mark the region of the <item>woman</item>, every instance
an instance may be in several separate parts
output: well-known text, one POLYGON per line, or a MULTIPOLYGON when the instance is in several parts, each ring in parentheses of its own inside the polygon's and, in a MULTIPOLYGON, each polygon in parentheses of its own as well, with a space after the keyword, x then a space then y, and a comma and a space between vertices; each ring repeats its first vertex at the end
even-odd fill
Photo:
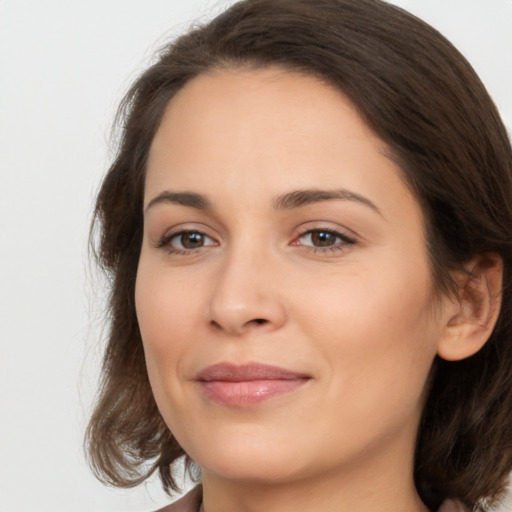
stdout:
POLYGON ((122 105, 123 130, 118 156, 105 178, 97 202, 95 219, 101 231, 97 257, 112 279, 109 342, 105 356, 101 394, 87 434, 92 465, 103 480, 121 486, 136 485, 157 470, 166 489, 176 490, 171 464, 185 454, 188 469, 200 468, 202 487, 165 510, 244 511, 439 511, 485 509, 501 496, 511 467, 511 328, 512 154, 506 132, 484 87, 463 57, 435 30, 400 9, 376 0, 250 0, 239 2, 211 22, 188 33, 164 49, 158 61, 138 79, 122 105))

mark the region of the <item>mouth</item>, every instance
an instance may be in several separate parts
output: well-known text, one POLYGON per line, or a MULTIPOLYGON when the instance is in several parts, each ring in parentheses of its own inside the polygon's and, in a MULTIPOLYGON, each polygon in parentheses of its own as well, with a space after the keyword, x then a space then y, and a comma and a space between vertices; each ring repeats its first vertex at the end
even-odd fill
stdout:
POLYGON ((279 367, 256 363, 237 365, 229 363, 220 363, 201 370, 196 376, 196 380, 205 396, 217 403, 233 407, 249 407, 270 399, 296 390, 304 385, 311 379, 309 375, 279 367))

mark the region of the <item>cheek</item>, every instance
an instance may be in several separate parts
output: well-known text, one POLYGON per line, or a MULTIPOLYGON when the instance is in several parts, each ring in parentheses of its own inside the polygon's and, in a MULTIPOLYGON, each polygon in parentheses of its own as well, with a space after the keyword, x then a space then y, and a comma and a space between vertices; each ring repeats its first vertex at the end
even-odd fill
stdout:
POLYGON ((332 327, 337 334, 336 339, 341 336, 363 338, 365 344, 382 344, 384 335, 396 332, 395 340, 398 343, 407 341, 400 338, 399 333, 409 332, 411 338, 415 337, 415 331, 424 329, 426 325, 434 325, 434 319, 428 310, 431 299, 431 279, 426 265, 421 265, 421 258, 417 259, 418 264, 408 265, 389 257, 389 264, 381 257, 378 267, 369 257, 369 264, 356 262, 351 269, 349 265, 326 275, 318 274, 307 281, 307 286, 299 293, 295 293, 295 303, 300 310, 299 316, 305 321, 310 321, 311 326, 315 325, 320 331, 324 330, 332 335, 327 338, 333 338, 332 327))
POLYGON ((354 413, 371 405, 378 409, 380 404, 384 407, 414 407, 419 405, 426 379, 436 353, 440 327, 430 309, 431 293, 431 281, 426 264, 412 266, 394 264, 376 269, 368 266, 363 273, 345 273, 342 280, 335 280, 310 288, 308 300, 302 303, 300 317, 310 339, 316 339, 324 360, 328 362, 328 370, 331 381, 331 391, 338 400, 353 401, 354 413))
POLYGON ((169 406, 168 393, 176 394, 175 400, 179 401, 180 387, 184 371, 184 360, 193 343, 192 337, 198 325, 199 286, 192 282, 181 282, 161 268, 156 269, 141 256, 137 277, 135 292, 136 311, 143 344, 148 374, 155 398, 162 412, 169 406))
POLYGON ((144 345, 150 351, 162 353, 168 351, 178 350, 182 339, 196 328, 200 319, 199 308, 202 287, 199 280, 195 280, 193 276, 187 276, 189 279, 180 279, 180 275, 167 269, 157 266, 141 257, 137 277, 135 295, 136 311, 144 345))

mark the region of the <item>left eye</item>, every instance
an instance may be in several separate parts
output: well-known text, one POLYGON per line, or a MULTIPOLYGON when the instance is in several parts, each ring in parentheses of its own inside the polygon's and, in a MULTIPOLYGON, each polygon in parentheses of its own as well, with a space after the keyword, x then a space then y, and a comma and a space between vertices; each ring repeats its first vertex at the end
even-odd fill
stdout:
POLYGON ((323 229, 316 230, 310 230, 300 236, 299 239, 302 245, 315 247, 318 248, 329 248, 344 243, 351 244, 355 242, 353 240, 337 232, 323 229))

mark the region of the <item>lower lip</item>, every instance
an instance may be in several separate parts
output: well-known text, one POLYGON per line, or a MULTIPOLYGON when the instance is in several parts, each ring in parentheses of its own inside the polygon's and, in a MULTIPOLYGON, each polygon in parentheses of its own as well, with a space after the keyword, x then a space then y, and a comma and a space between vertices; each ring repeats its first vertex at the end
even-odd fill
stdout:
POLYGON ((226 381, 202 381, 199 383, 206 396, 217 403, 234 407, 249 407, 270 399, 296 390, 304 385, 310 379, 299 378, 297 379, 288 379, 256 380, 236 382, 226 381))

